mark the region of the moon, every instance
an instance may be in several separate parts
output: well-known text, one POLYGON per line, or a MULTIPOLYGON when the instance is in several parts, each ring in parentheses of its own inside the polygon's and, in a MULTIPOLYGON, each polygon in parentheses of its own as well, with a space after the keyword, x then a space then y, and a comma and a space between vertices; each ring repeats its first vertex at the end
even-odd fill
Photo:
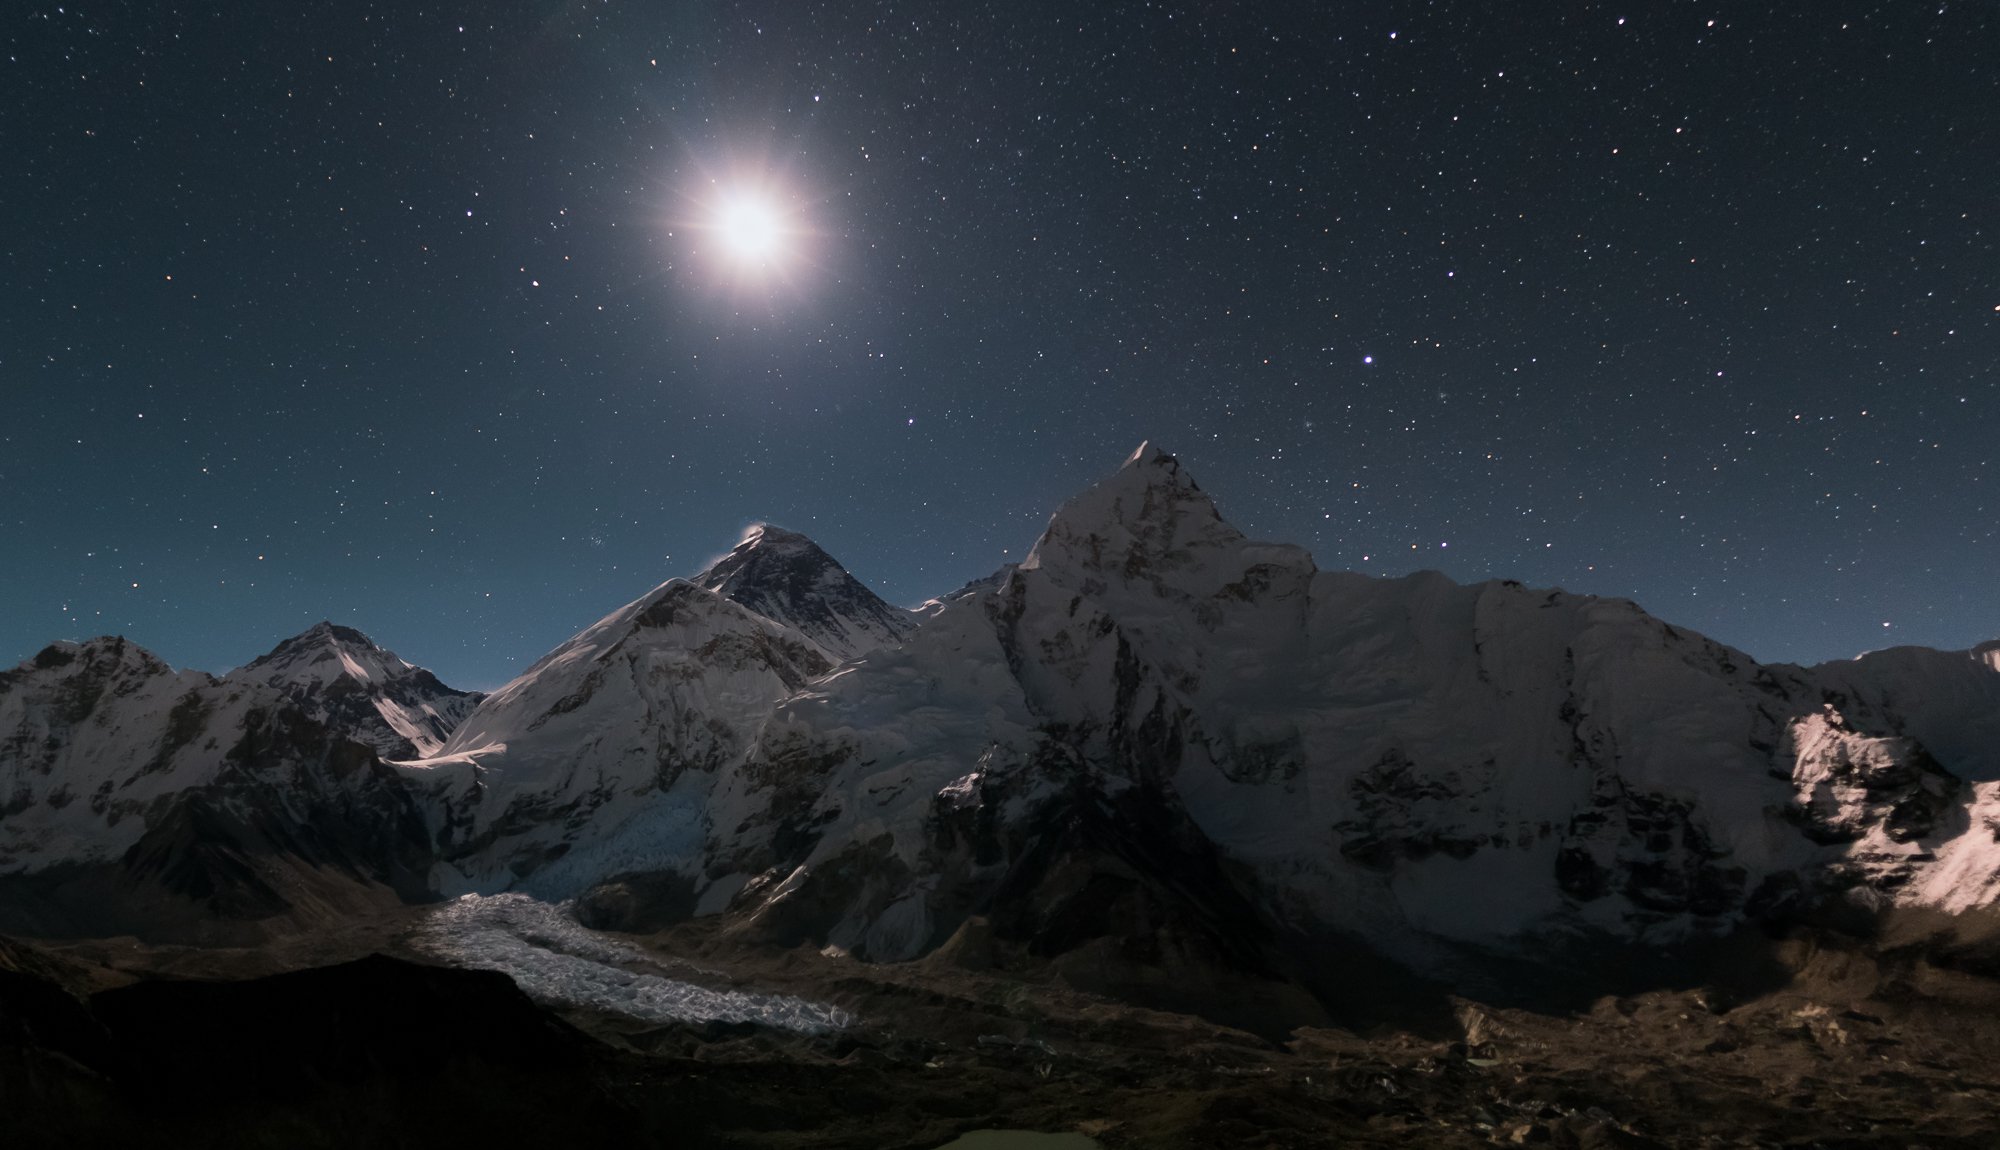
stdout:
POLYGON ((806 194, 795 174, 776 160, 734 160, 713 166, 695 163, 699 180, 682 191, 680 212, 664 221, 670 233, 686 235, 689 254, 697 259, 708 287, 739 302, 802 294, 814 283, 826 235, 814 221, 815 198, 806 194))
POLYGON ((745 264, 760 265, 771 261, 780 254, 785 231, 782 218, 769 201, 759 196, 744 195, 728 198, 720 205, 715 222, 715 230, 732 257, 745 264))

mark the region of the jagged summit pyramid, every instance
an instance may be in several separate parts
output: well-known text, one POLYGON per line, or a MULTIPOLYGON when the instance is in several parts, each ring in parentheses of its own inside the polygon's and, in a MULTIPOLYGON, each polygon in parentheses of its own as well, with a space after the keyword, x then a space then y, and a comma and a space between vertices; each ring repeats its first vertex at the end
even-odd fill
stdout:
POLYGON ((1024 571, 1047 569, 1139 580, 1163 591, 1200 572, 1218 560, 1226 567, 1247 542, 1243 534, 1222 519, 1214 504, 1173 456, 1149 443, 1142 443, 1117 471, 1065 503, 1055 514, 1021 566, 1024 571))
POLYGON ((324 620, 225 677, 228 682, 254 683, 274 688, 313 720, 334 726, 374 748, 385 759, 406 759, 434 753, 483 696, 446 687, 429 671, 408 663, 358 630, 324 620))
POLYGON ((490 696, 437 753, 411 766, 456 810, 452 862, 473 886, 492 885, 498 875, 530 875, 547 890, 614 857, 653 857, 696 850, 707 793, 719 770, 739 760, 774 705, 854 656, 899 643, 921 619, 884 603, 804 535, 761 524, 722 560, 693 579, 670 579, 581 631, 490 696), (599 849, 571 850, 587 840, 599 849))
POLYGON ((774 621, 793 627, 821 646, 836 660, 850 659, 868 651, 900 642, 919 624, 917 614, 893 607, 863 585, 807 536, 769 524, 757 524, 729 554, 694 578, 693 582, 774 621))
POLYGON ((273 672, 282 668, 290 682, 318 681, 330 682, 344 676, 364 682, 413 669, 411 665, 380 646, 361 631, 324 620, 288 639, 233 674, 267 681, 273 672))

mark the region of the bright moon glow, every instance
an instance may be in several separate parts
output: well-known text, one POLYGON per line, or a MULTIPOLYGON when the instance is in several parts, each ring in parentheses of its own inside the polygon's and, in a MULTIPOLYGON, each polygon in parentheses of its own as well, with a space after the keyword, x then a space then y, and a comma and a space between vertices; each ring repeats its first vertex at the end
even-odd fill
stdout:
POLYGON ((761 262, 776 254, 782 233, 778 216, 768 204, 760 200, 738 199, 724 205, 717 218, 717 230, 734 257, 747 262, 761 262))
POLYGON ((797 193, 786 172, 770 163, 734 162, 722 170, 705 174, 700 188, 688 190, 686 215, 677 221, 667 221, 670 227, 685 228, 709 275, 713 287, 740 300, 772 293, 791 294, 803 291, 812 278, 814 249, 819 236, 812 226, 809 203, 797 193))

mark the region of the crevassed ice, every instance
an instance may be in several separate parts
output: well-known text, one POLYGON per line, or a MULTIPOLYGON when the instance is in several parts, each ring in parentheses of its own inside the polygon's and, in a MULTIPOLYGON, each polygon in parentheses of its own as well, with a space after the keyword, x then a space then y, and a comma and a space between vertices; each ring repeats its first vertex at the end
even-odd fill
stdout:
POLYGON ((751 1022, 813 1035, 845 1028, 853 1021, 847 1010, 794 997, 714 990, 666 977, 627 970, 616 964, 651 962, 639 949, 605 939, 572 921, 562 908, 516 892, 488 896, 464 895, 429 915, 415 940, 419 948, 454 965, 498 971, 511 977, 530 997, 545 1003, 604 1010, 651 1022, 751 1022))

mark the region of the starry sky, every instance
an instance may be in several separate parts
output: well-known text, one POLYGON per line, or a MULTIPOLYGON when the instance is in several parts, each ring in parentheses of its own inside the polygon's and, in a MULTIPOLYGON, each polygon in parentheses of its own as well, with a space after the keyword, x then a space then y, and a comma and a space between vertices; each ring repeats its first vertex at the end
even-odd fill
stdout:
POLYGON ((1308 547, 1322 567, 1397 575, 1424 568, 1623 597, 1766 660, 1817 661, 1902 642, 1961 648, 2000 634, 2000 13, 1985 3, 1185 3, 534 0, 18 3, 0 16, 0 662, 27 657, 49 640, 122 632, 177 665, 222 671, 325 617, 357 627, 459 687, 494 687, 579 628, 669 576, 693 574, 761 519, 807 532, 893 602, 912 604, 1021 557, 1052 510, 1148 439, 1176 453, 1239 528, 1308 547), (733 210, 768 212, 754 253, 720 222, 733 210))

